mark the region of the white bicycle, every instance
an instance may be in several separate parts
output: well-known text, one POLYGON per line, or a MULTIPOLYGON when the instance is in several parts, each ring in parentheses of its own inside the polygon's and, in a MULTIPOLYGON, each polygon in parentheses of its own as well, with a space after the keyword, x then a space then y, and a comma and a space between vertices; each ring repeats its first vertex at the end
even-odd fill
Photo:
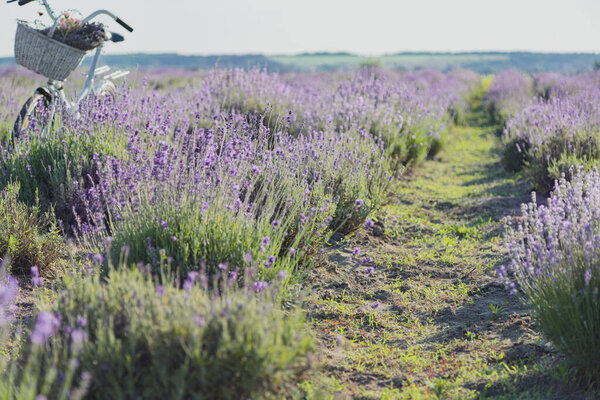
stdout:
MULTIPOLYGON (((90 95, 99 96, 115 94, 116 87, 112 80, 121 78, 127 75, 129 71, 120 70, 110 73, 110 67, 106 66, 98 67, 99 60, 104 42, 95 48, 95 53, 84 84, 74 101, 68 100, 63 89, 63 81, 79 66, 87 51, 77 49, 53 39, 54 33, 62 19, 70 15, 66 12, 56 14, 46 0, 37 0, 45 6, 46 12, 52 21, 52 25, 46 34, 28 27, 26 24, 19 22, 15 42, 15 58, 17 63, 48 78, 46 86, 38 87, 33 94, 23 105, 16 119, 13 129, 11 138, 13 143, 27 128, 34 116, 41 114, 41 108, 47 109, 47 121, 53 121, 57 105, 62 104, 71 114, 79 114, 79 104, 90 95)), ((108 15, 129 32, 133 32, 133 28, 114 14, 106 10, 98 10, 81 20, 81 26, 99 16, 108 15)), ((105 41, 120 42, 125 39, 122 35, 111 32, 103 31, 105 41)), ((22 6, 36 0, 18 0, 18 5, 22 6)), ((7 0, 8 4, 17 0, 7 0)))

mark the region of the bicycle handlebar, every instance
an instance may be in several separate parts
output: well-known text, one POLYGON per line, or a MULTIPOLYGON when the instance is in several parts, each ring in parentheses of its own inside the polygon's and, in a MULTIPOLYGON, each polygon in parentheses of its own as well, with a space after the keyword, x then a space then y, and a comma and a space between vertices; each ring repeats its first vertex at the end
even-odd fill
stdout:
POLYGON ((118 23, 129 32, 133 32, 133 28, 126 23, 118 17, 116 19, 117 24, 118 23))
MULTIPOLYGON (((98 15, 103 14, 109 15, 111 17, 119 24, 125 29, 130 32, 133 32, 133 28, 128 24, 124 21, 112 13, 106 10, 99 10, 86 17, 83 21, 84 24, 98 15)), ((46 0, 42 0, 47 9, 49 14, 54 21, 55 19, 55 25, 56 27, 57 18, 55 17, 46 0)), ((19 5, 22 6, 36 0, 18 0, 19 5)), ((13 3, 17 0, 7 0, 7 3, 13 3)))
POLYGON ((103 14, 108 16, 115 20, 118 23, 124 28, 130 32, 133 32, 133 28, 126 23, 117 16, 114 14, 106 10, 97 10, 82 20, 82 23, 86 23, 90 21, 99 15, 103 14))

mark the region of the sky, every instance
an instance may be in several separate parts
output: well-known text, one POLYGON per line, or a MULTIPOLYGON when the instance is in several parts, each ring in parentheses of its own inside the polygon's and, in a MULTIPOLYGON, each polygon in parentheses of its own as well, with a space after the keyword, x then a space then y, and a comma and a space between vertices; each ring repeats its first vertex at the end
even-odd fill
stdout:
MULTIPOLYGON (((600 52, 600 0, 212 0, 100 0, 49 0, 55 10, 78 9, 84 16, 99 8, 109 9, 135 28, 131 35, 107 17, 100 19, 113 31, 126 34, 126 42, 108 45, 106 53, 117 54, 137 52, 195 54, 231 54, 260 53, 269 55, 324 51, 344 51, 370 56, 406 51, 479 51, 600 52)), ((21 7, 14 3, 0 2, 0 58, 13 56, 13 45, 17 19, 32 20, 39 19, 37 12, 44 9, 37 1, 21 7)), ((41 21, 48 22, 44 14, 41 21)))

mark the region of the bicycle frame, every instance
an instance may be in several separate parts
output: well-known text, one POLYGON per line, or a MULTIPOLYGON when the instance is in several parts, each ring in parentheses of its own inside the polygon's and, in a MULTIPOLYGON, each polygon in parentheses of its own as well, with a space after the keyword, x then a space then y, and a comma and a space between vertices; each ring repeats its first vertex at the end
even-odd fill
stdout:
MULTIPOLYGON (((50 121, 53 118, 56 110, 56 100, 60 100, 66 107, 69 112, 78 115, 79 105, 85 98, 91 94, 98 95, 108 86, 114 87, 112 80, 126 76, 130 72, 119 70, 104 77, 97 82, 95 78, 106 73, 111 69, 107 65, 98 69, 98 65, 103 45, 96 49, 84 84, 75 101, 71 102, 67 99, 63 89, 63 82, 50 79, 47 82, 47 87, 38 89, 45 90, 51 97, 50 121)), ((52 37, 61 17, 66 14, 63 12, 57 16, 46 0, 40 0, 45 7, 48 15, 54 22, 47 36, 52 37)), ((106 10, 97 10, 82 20, 82 25, 101 15, 106 15, 114 19, 129 30, 133 30, 125 24, 114 14, 106 10)))

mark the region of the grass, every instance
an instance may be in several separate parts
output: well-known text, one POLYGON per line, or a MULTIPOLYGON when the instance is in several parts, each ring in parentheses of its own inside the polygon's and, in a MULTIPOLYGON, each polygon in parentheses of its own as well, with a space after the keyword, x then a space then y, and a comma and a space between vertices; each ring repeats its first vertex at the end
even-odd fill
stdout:
POLYGON ((342 388, 338 390, 341 396, 368 399, 447 399, 503 398, 508 399, 593 398, 566 383, 569 375, 556 351, 537 333, 526 307, 497 282, 492 270, 507 257, 501 242, 502 218, 518 214, 520 204, 528 199, 530 186, 521 176, 506 172, 502 166, 500 141, 493 133, 498 128, 490 124, 476 97, 466 126, 453 128, 450 141, 438 156, 425 162, 397 183, 387 205, 376 216, 376 226, 367 231, 361 231, 328 249, 309 281, 312 294, 306 304, 320 342, 324 374, 335 378, 342 388), (355 247, 361 247, 360 259, 349 257, 355 247), (374 267, 374 272, 367 274, 366 267, 374 267))
POLYGON ((509 61, 509 56, 504 54, 406 54, 386 55, 379 57, 373 58, 350 54, 310 54, 306 55, 284 55, 270 56, 269 60, 279 63, 285 66, 297 68, 308 71, 347 68, 355 68, 367 62, 373 62, 374 60, 386 67, 391 68, 398 68, 400 67, 408 69, 421 68, 436 68, 441 70, 471 63, 496 62, 505 61, 509 61))

